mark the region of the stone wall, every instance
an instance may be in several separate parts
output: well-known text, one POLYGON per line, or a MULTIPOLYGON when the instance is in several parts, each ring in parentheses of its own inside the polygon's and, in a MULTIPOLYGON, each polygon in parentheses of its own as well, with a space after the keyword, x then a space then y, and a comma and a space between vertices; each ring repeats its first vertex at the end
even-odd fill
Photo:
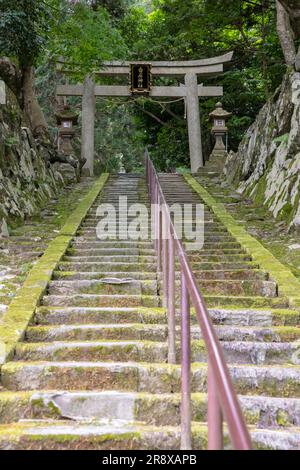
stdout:
POLYGON ((55 166, 51 165, 47 159, 47 149, 38 145, 27 126, 23 115, 13 94, 6 88, 6 94, 7 104, 0 106, 0 236, 6 234, 6 222, 8 219, 17 217, 22 219, 37 212, 41 207, 45 205, 48 199, 55 195, 64 184, 61 174, 55 166))
POLYGON ((226 162, 225 169, 226 179, 237 186, 238 192, 252 198, 258 203, 266 205, 275 217, 286 221, 290 228, 300 228, 300 74, 290 70, 285 76, 282 84, 273 96, 262 109, 256 120, 248 130, 241 143, 237 153, 231 153, 226 162))

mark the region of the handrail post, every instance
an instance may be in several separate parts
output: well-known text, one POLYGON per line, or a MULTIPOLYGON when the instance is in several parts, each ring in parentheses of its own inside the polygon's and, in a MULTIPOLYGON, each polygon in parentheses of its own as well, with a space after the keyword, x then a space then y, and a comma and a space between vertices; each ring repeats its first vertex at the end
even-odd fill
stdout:
POLYGON ((181 272, 181 316, 182 320, 181 355, 181 450, 192 450, 191 421, 191 351, 190 328, 190 307, 189 296, 185 276, 183 272, 181 272))
POLYGON ((166 211, 165 207, 162 207, 162 225, 161 229, 162 237, 162 270, 163 292, 163 305, 166 309, 168 306, 168 267, 169 269, 168 262, 168 243, 167 220, 167 216, 165 211, 166 211))
POLYGON ((159 194, 158 192, 157 205, 157 212, 158 210, 157 219, 157 250, 158 256, 157 254, 158 259, 157 260, 158 269, 161 273, 162 269, 162 214, 160 200, 159 194))
POLYGON ((168 254, 168 264, 169 262, 168 271, 168 364, 176 364, 176 334, 175 311, 175 251, 173 235, 169 229, 168 254))
POLYGON ((224 445, 223 438, 223 420, 221 407, 219 401, 217 390, 217 384, 214 376, 214 372, 209 359, 208 361, 208 377, 207 381, 208 395, 208 450, 223 450, 224 445))

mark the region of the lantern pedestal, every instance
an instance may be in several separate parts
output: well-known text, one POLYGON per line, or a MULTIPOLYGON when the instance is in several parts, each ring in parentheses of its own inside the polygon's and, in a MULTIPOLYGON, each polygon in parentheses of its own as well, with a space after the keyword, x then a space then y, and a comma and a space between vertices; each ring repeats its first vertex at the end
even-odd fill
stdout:
POLYGON ((63 110, 59 113, 56 114, 57 124, 59 126, 58 131, 58 150, 66 155, 70 155, 74 153, 74 150, 72 145, 72 141, 75 135, 75 129, 72 127, 78 124, 78 115, 70 110, 70 107, 67 105, 65 105, 63 110))
POLYGON ((209 159, 209 167, 213 167, 217 171, 222 173, 227 155, 227 150, 224 144, 223 138, 227 135, 228 129, 226 125, 226 121, 232 114, 223 109, 222 103, 218 102, 214 111, 209 114, 213 122, 213 126, 211 131, 213 136, 215 137, 215 145, 209 159))

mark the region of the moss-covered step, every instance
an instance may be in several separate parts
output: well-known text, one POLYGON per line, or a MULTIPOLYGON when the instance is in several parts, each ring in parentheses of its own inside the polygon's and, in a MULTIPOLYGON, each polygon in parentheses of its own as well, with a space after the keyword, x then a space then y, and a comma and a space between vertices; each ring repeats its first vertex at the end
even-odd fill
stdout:
POLYGON ((47 306, 73 306, 96 307, 137 307, 141 306, 148 307, 160 307, 161 303, 160 297, 153 295, 129 295, 117 294, 111 295, 83 294, 73 295, 48 295, 43 297, 42 301, 42 305, 47 306))
POLYGON ((64 254, 77 230, 81 222, 86 215, 91 205, 102 190, 108 178, 108 174, 103 174, 94 184, 88 193, 81 201, 74 212, 70 216, 56 238, 51 242, 43 255, 32 268, 27 277, 22 287, 12 301, 1 319, 0 332, 0 340, 1 350, 0 365, 12 356, 16 342, 20 340, 24 334, 25 330, 33 315, 35 310, 43 295, 51 278, 53 272, 56 268, 58 263, 64 254))
POLYGON ((57 324, 63 324, 68 325, 72 324, 105 323, 107 324, 114 323, 124 324, 134 322, 145 323, 150 324, 165 323, 167 320, 166 312, 164 308, 144 308, 140 306, 134 308, 122 307, 108 307, 104 308, 86 307, 41 307, 37 309, 36 315, 34 321, 42 325, 57 324))
MULTIPOLYGON (((73 341, 80 340, 84 341, 93 340, 136 340, 159 341, 166 341, 168 333, 167 324, 147 324, 143 323, 111 324, 98 324, 75 325, 42 325, 27 327, 25 339, 30 342, 73 341)), ((215 325, 215 330, 218 336, 221 341, 248 341, 272 343, 291 342, 300 341, 300 327, 259 327, 231 326, 215 325)), ((191 330, 191 335, 192 339, 202 339, 201 331, 199 325, 192 325, 191 330)), ((180 341, 180 328, 178 325, 177 330, 177 337, 180 341)))
MULTIPOLYGON (((268 281, 268 274, 258 270, 242 270, 227 271, 225 270, 207 271, 204 270, 200 271, 193 271, 197 280, 239 280, 243 281, 252 280, 261 280, 268 281)), ((77 272, 76 270, 70 271, 54 271, 53 276, 53 280, 80 280, 112 278, 123 279, 125 278, 125 274, 121 271, 117 272, 85 271, 80 271, 79 268, 77 272)), ((159 277, 160 279, 160 273, 156 274, 155 272, 126 271, 126 279, 129 278, 142 281, 151 280, 155 280, 159 277)), ((175 275, 176 279, 180 279, 180 273, 177 271, 175 275)))
MULTIPOLYGON (((34 323, 38 323, 42 325, 48 325, 63 324, 67 325, 74 324, 95 324, 100 323, 109 324, 116 323, 123 324, 130 323, 155 324, 167 322, 166 312, 164 308, 144 308, 140 306, 135 308, 131 308, 125 307, 121 308, 111 307, 106 308, 88 307, 61 307, 45 306, 37 309, 34 323)), ((214 323, 218 325, 253 326, 261 326, 266 327, 273 326, 295 326, 299 325, 300 317, 299 311, 286 309, 239 309, 211 308, 209 311, 214 323)), ((192 322, 196 323, 196 319, 195 314, 192 309, 192 322)))
MULTIPOLYGON (((180 446, 180 427, 157 427, 136 423, 129 423, 120 427, 120 422, 110 424, 96 423, 92 424, 63 422, 53 423, 52 421, 43 423, 34 421, 26 423, 21 423, 10 426, 0 426, 0 449, 5 450, 124 450, 178 450, 180 446)), ((300 431, 296 427, 294 430, 260 430, 253 429, 251 432, 254 448, 284 450, 298 450, 300 431)), ((192 424, 192 450, 207 450, 207 426, 203 424, 192 424)), ((225 435, 225 448, 231 448, 229 438, 225 435)))
POLYGON ((122 295, 126 294, 133 295, 157 295, 158 289, 156 280, 147 280, 141 281, 130 278, 126 276, 122 279, 117 280, 117 281, 110 276, 102 280, 65 280, 51 281, 48 288, 49 295, 66 295, 66 296, 78 294, 87 294, 122 295))
MULTIPOLYGON (((52 421, 43 423, 33 421, 30 423, 21 423, 8 426, 4 425, 0 426, 0 449, 5 450, 109 450, 124 450, 155 449, 159 450, 168 449, 176 449, 180 448, 180 428, 172 429, 170 426, 165 429, 161 428, 156 428, 139 424, 112 423, 108 424, 100 423, 93 424, 62 422, 53 423, 52 421)), ((207 434, 204 426, 203 431, 195 434, 194 440, 196 448, 205 449, 207 445, 207 434)))
POLYGON ((118 240, 112 241, 103 241, 99 240, 94 242, 85 241, 79 237, 76 237, 71 244, 71 246, 77 249, 98 248, 102 248, 106 249, 117 248, 121 249, 122 248, 145 249, 153 248, 153 241, 135 241, 127 240, 129 241, 119 242, 118 240))
POLYGON ((128 255, 143 256, 155 256, 154 248, 149 249, 129 248, 87 248, 85 249, 81 248, 73 247, 68 249, 66 253, 67 256, 73 255, 76 256, 85 256, 88 258, 96 256, 104 256, 104 260, 108 256, 128 255))
POLYGON ((213 308, 209 310, 211 317, 216 324, 228 325, 251 326, 284 326, 288 325, 293 326, 298 326, 300 319, 300 313, 298 310, 286 309, 270 309, 270 310, 262 308, 242 309, 237 308, 231 309, 220 308, 218 309, 213 308))
POLYGON ((120 271, 125 273, 128 272, 138 271, 145 272, 157 272, 157 266, 156 262, 150 263, 135 263, 119 262, 111 263, 103 262, 103 257, 100 262, 91 261, 87 261, 75 262, 71 257, 69 262, 64 261, 59 263, 58 270, 71 272, 70 271, 78 270, 91 272, 93 271, 102 272, 110 272, 108 271, 116 272, 120 271))
MULTIPOLYGON (((85 419, 94 420, 125 420, 142 422, 149 425, 162 426, 180 426, 180 408, 181 398, 180 394, 156 394, 108 391, 104 392, 69 392, 60 390, 48 392, 0 392, 0 424, 7 424, 24 419, 45 419, 50 418, 60 419, 65 418, 75 420, 85 419)), ((264 428, 282 429, 293 426, 300 427, 300 399, 290 398, 281 398, 253 396, 240 396, 238 398, 248 424, 264 428)), ((207 395, 203 393, 194 393, 191 397, 192 420, 202 422, 207 421, 207 395)))
POLYGON ((259 265, 250 261, 236 261, 232 262, 225 260, 223 261, 211 262, 190 262, 191 266, 195 272, 201 270, 214 270, 218 271, 227 270, 231 270, 258 269, 259 265))
POLYGON ((238 269, 236 270, 195 270, 193 271, 195 275, 196 279, 201 280, 205 279, 218 280, 258 280, 258 279, 267 281, 269 278, 268 273, 261 270, 255 269, 238 269))
POLYGON ((107 255, 97 256, 80 256, 76 255, 70 256, 66 255, 63 260, 67 261, 84 262, 90 260, 90 259, 96 262, 104 262, 108 264, 115 263, 122 263, 120 262, 131 264, 139 264, 148 263, 152 264, 156 263, 156 256, 150 256, 128 255, 121 255, 111 256, 107 255))
POLYGON ((221 262, 241 262, 252 261, 252 260, 251 256, 243 253, 231 254, 224 253, 210 254, 200 250, 197 254, 189 254, 188 257, 191 262, 191 263, 208 262, 218 263, 221 262))
MULTIPOLYGON (((126 362, 130 361, 151 362, 167 362, 168 354, 168 349, 166 341, 133 340, 104 340, 77 341, 65 340, 44 343, 17 343, 16 349, 15 360, 46 361, 52 360, 57 361, 87 361, 91 362, 104 361, 115 361, 126 362)), ((222 347, 227 363, 242 364, 300 364, 300 343, 286 342, 267 343, 248 341, 222 341, 222 347)), ((207 350, 203 340, 191 340, 191 357, 193 362, 207 362, 207 350)), ((177 362, 180 362, 180 343, 177 343, 177 362)))
MULTIPOLYGON (((2 375, 2 385, 9 390, 48 390, 63 389, 71 391, 80 390, 111 390, 156 393, 172 393, 179 392, 180 386, 181 367, 160 363, 159 364, 110 362, 32 362, 9 362, 3 366, 2 375)), ((235 388, 238 393, 250 395, 264 394, 276 397, 300 397, 300 366, 283 365, 279 366, 235 365, 228 365, 235 388)), ((207 384, 207 365, 203 363, 192 363, 191 387, 193 392, 206 392, 207 384)))
MULTIPOLYGON (((203 295, 217 295, 237 296, 235 297, 244 296, 260 296, 273 298, 277 296, 277 286, 274 281, 256 280, 228 280, 220 278, 222 279, 209 280, 205 279, 200 279, 198 283, 200 289, 203 295)), ((179 290, 180 281, 176 281, 176 285, 179 290)))
POLYGON ((251 308, 287 308, 289 305, 288 299, 283 297, 275 297, 247 296, 239 296, 213 295, 209 295, 205 294, 204 297, 206 303, 209 308, 216 307, 229 307, 244 308, 242 307, 251 308))
POLYGON ((60 271, 58 270, 53 273, 53 280, 99 280, 109 278, 117 279, 121 280, 128 279, 132 279, 142 281, 155 281, 157 278, 157 274, 154 272, 136 272, 128 271, 125 273, 124 271, 114 272, 80 271, 80 266, 78 271, 75 270, 70 272, 66 271, 60 271))
POLYGON ((270 275, 278 284, 279 294, 290 298, 299 297, 300 287, 300 282, 293 274, 288 267, 279 262, 276 257, 257 240, 246 231, 245 227, 235 220, 227 211, 225 207, 222 203, 216 201, 212 195, 190 175, 184 175, 185 180, 200 197, 203 202, 211 209, 220 222, 224 224, 228 231, 252 257, 253 261, 257 262, 263 270, 267 271, 270 275))

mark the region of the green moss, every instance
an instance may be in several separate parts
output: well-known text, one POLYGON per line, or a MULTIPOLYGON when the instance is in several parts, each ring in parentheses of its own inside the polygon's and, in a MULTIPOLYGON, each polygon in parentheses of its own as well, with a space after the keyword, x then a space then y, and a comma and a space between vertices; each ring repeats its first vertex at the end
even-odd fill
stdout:
POLYGON ((247 232, 244 227, 237 222, 235 220, 226 210, 224 205, 218 202, 210 195, 208 191, 197 182, 194 178, 189 175, 184 175, 184 177, 190 186, 195 190, 208 206, 212 209, 214 213, 226 227, 230 233, 252 257, 253 261, 258 263, 263 270, 267 271, 270 275, 278 284, 279 294, 288 298, 298 297, 300 289, 300 282, 293 274, 288 267, 284 266, 281 262, 277 260, 273 254, 263 246, 260 242, 250 235, 247 232))
POLYGON ((103 174, 100 179, 96 181, 89 193, 85 196, 71 216, 69 218, 59 234, 49 245, 44 254, 33 267, 30 271, 22 287, 3 316, 0 328, 0 340, 5 346, 4 356, 1 361, 9 360, 13 356, 16 343, 23 338, 25 331, 35 312, 36 307, 38 306, 42 297, 45 292, 59 261, 65 253, 83 218, 98 195, 107 180, 108 174, 103 174))
POLYGON ((266 175, 264 175, 260 178, 259 182, 256 187, 255 195, 254 199, 255 203, 259 206, 264 204, 265 200, 265 193, 267 184, 266 181, 266 175))
POLYGON ((282 410, 279 410, 277 413, 276 417, 276 421, 278 425, 284 427, 284 426, 288 426, 292 424, 291 421, 290 417, 288 413, 282 410))

